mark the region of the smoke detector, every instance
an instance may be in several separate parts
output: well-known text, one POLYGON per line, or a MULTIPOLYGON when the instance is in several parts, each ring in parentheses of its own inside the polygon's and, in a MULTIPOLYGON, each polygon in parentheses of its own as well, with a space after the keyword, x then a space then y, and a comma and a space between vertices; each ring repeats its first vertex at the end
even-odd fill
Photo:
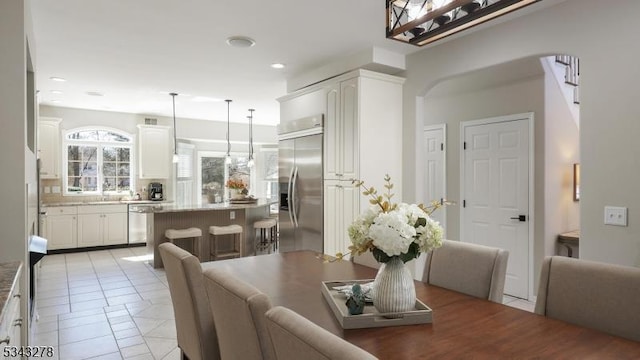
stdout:
POLYGON ((226 43, 229 45, 233 47, 237 47, 244 48, 251 47, 255 45, 255 41, 252 39, 248 37, 244 36, 233 36, 228 38, 227 37, 226 43))

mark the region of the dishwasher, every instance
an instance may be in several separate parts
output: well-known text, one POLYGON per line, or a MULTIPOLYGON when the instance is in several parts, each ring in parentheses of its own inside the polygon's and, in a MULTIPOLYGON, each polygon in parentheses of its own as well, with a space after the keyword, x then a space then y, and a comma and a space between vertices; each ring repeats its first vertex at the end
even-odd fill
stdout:
POLYGON ((150 214, 153 210, 153 206, 147 205, 141 205, 129 204, 129 210, 128 208, 129 218, 129 244, 143 243, 147 243, 146 235, 147 237, 147 219, 150 214))

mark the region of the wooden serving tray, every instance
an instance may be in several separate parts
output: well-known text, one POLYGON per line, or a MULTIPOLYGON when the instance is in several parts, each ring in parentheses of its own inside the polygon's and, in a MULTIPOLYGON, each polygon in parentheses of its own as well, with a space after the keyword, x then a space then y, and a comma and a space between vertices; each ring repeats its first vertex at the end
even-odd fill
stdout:
POLYGON ((253 198, 247 197, 248 198, 231 199, 228 201, 232 204, 252 204, 257 203, 258 199, 257 198, 253 198))
POLYGON ((358 315, 350 315, 346 303, 346 296, 333 289, 336 286, 342 286, 348 284, 362 284, 374 281, 370 279, 368 280, 323 281, 321 285, 321 290, 325 299, 329 304, 333 312, 343 329, 352 329, 394 326, 423 324, 432 322, 432 310, 425 304, 419 300, 416 300, 415 309, 406 312, 396 313, 379 313, 373 305, 367 304, 362 314, 358 315), (394 316, 392 318, 384 316, 394 316))

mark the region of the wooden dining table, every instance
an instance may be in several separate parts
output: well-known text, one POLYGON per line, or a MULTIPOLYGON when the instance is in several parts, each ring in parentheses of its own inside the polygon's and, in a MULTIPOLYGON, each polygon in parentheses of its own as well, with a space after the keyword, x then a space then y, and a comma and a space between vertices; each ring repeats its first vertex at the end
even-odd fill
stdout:
POLYGON ((417 281, 415 283, 417 298, 432 308, 432 323, 415 325, 343 330, 321 292, 321 282, 374 278, 378 270, 347 261, 325 262, 315 252, 309 251, 292 252, 202 263, 203 270, 211 268, 223 269, 242 280, 251 284, 269 296, 274 306, 279 305, 292 309, 321 327, 382 359, 521 359, 525 358, 556 359, 640 359, 640 343, 553 319, 417 281))

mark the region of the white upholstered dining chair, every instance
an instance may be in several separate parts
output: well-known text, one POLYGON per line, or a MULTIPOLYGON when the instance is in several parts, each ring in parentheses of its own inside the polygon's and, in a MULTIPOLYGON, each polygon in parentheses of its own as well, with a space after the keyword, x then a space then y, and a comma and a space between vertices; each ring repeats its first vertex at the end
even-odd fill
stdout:
POLYGON ((558 256, 546 257, 542 265, 539 286, 535 308, 537 314, 598 330, 636 341, 640 341, 640 268, 615 265, 558 256))
POLYGON ((249 360, 260 359, 272 360, 276 359, 267 328, 265 317, 265 312, 271 308, 271 303, 269 297, 251 285, 220 269, 209 269, 204 271, 204 282, 217 331, 220 352, 222 359, 245 359, 249 360))
POLYGON ((495 302, 502 303, 508 258, 509 254, 506 250, 469 243, 447 240, 443 240, 443 246, 427 253, 425 266, 422 281, 437 286, 495 302))
POLYGON ((296 360, 300 359, 309 360, 345 360, 349 359, 358 360, 377 359, 373 355, 331 333, 291 310, 277 305, 266 313, 267 325, 278 360, 296 360))
POLYGON ((201 266, 197 257, 169 242, 158 245, 166 273, 175 316, 178 345, 182 352, 182 357, 191 360, 219 360, 220 356, 216 331, 206 292, 204 286, 201 266))

